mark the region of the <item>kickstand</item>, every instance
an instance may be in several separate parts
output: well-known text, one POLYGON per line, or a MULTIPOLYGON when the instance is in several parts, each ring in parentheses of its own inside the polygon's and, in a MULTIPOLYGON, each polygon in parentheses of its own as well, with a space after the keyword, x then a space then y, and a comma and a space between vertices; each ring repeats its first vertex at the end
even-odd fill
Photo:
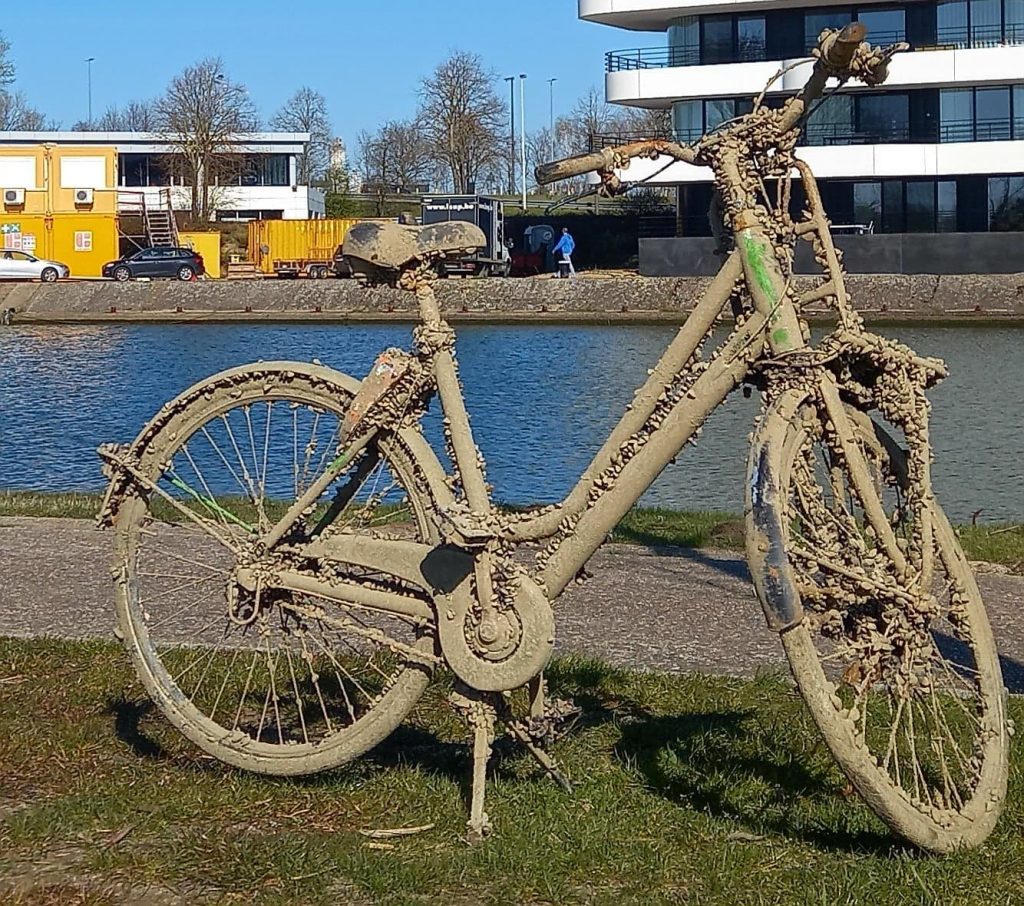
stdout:
POLYGON ((496 711, 492 696, 457 687, 451 696, 451 704, 466 720, 473 732, 473 766, 470 817, 467 823, 469 843, 478 843, 490 833, 491 828, 489 819, 484 808, 485 798, 486 773, 495 736, 496 711))

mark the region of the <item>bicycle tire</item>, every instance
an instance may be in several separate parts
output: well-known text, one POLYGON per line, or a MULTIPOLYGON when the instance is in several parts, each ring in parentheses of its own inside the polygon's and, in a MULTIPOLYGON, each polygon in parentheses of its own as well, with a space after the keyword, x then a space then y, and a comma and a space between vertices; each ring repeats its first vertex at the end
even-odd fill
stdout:
MULTIPOLYGON (((979 590, 952 528, 931 493, 924 497, 931 516, 935 568, 946 574, 949 609, 943 613, 939 596, 922 594, 907 576, 894 581, 893 591, 871 590, 871 583, 896 575, 876 548, 858 575, 852 553, 840 564, 814 565, 803 547, 813 534, 810 525, 820 515, 824 525, 830 518, 808 493, 806 463, 810 447, 829 446, 827 416, 806 392, 792 391, 769 409, 752 447, 747 512, 747 547, 757 592, 768 613, 778 604, 779 587, 801 603, 802 618, 780 634, 798 688, 837 763, 871 809, 895 832, 921 849, 942 853, 981 845, 996 824, 1006 793, 1009 750, 1004 688, 995 644, 979 590), (839 570, 847 570, 850 583, 860 583, 860 600, 853 594, 843 611, 842 593, 828 590, 828 585, 842 586, 839 570), (968 648, 974 666, 955 662, 950 658, 968 648), (887 708, 892 723, 888 739, 880 729, 887 708), (770 577, 756 566, 770 559, 774 565, 770 577), (931 755, 917 746, 928 738, 931 755), (766 555, 766 529, 774 538, 766 555), (970 736, 970 752, 959 747, 970 736)), ((860 449, 869 452, 885 488, 905 480, 908 456, 882 428, 861 412, 848 409, 860 449)), ((853 547, 863 542, 863 523, 834 539, 853 547)), ((825 457, 832 468, 847 469, 833 449, 825 457)), ((833 507, 843 494, 832 495, 833 507)), ((836 522, 849 524, 840 513, 836 522)))
MULTIPOLYGON (((115 525, 117 538, 115 562, 117 616, 122 638, 141 681, 164 716, 194 744, 221 761, 241 769, 280 776, 309 774, 331 769, 359 757, 390 734, 419 700, 433 675, 429 659, 437 647, 434 621, 419 628, 381 687, 380 694, 357 718, 351 704, 353 722, 318 739, 268 741, 261 725, 254 738, 251 732, 220 722, 200 708, 173 675, 169 663, 184 646, 176 640, 163 647, 153 640, 153 598, 146 604, 139 591, 144 579, 142 539, 160 529, 152 498, 135 485, 118 508, 115 525), (422 662, 409 657, 417 652, 425 655, 422 662)), ((141 434, 135 450, 137 467, 151 480, 160 481, 183 449, 222 415, 236 412, 240 406, 270 402, 313 407, 340 417, 360 384, 356 380, 325 368, 298 363, 284 362, 245 366, 222 373, 192 387, 167 406, 141 434)), ((431 485, 443 472, 424 441, 412 431, 379 438, 381 457, 405 483, 416 534, 421 541, 437 542, 431 485)), ((292 601, 277 607, 283 613, 292 607, 291 617, 297 605, 292 601)), ((272 682, 275 668, 269 667, 271 644, 267 642, 268 671, 272 682)), ((297 711, 303 712, 302 698, 296 685, 297 711)), ((301 717, 303 734, 307 732, 306 719, 301 717)), ((337 679, 344 691, 345 683, 339 672, 337 679)), ((316 710, 310 693, 310 715, 316 710)), ((313 661, 309 662, 310 677, 314 675, 313 661)), ((275 689, 274 710, 280 697, 275 689)))

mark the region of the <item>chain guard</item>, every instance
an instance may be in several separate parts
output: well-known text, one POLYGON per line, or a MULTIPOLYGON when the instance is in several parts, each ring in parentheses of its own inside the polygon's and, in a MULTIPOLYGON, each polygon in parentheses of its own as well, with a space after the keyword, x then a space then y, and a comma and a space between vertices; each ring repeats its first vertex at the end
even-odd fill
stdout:
POLYGON ((476 604, 468 580, 464 581, 450 594, 435 594, 439 642, 446 661, 458 678, 474 689, 492 692, 512 690, 525 684, 543 670, 552 655, 555 636, 554 616, 550 601, 537 583, 521 572, 518 576, 519 588, 511 609, 518 622, 519 640, 512 653, 500 660, 491 660, 471 646, 467 637, 467 628, 476 604))

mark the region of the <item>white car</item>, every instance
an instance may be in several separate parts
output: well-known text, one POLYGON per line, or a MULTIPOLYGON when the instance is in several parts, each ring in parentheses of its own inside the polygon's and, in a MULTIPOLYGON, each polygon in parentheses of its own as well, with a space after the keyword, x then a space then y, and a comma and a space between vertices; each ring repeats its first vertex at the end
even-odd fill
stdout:
POLYGON ((43 282, 52 282, 70 276, 70 268, 62 263, 37 258, 25 252, 3 248, 0 252, 0 279, 39 280, 43 282))

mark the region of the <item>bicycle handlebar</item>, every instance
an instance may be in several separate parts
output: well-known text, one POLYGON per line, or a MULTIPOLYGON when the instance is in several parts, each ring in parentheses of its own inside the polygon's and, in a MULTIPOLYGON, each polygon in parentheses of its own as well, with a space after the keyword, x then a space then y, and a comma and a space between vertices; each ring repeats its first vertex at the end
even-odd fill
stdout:
POLYGON ((609 170, 613 167, 616 157, 627 157, 632 158, 647 155, 654 157, 663 154, 684 162, 691 163, 695 160, 695 152, 693 148, 673 142, 661 140, 648 140, 614 148, 610 147, 594 152, 580 154, 564 159, 539 165, 535 171, 536 180, 542 185, 596 171, 609 170))

